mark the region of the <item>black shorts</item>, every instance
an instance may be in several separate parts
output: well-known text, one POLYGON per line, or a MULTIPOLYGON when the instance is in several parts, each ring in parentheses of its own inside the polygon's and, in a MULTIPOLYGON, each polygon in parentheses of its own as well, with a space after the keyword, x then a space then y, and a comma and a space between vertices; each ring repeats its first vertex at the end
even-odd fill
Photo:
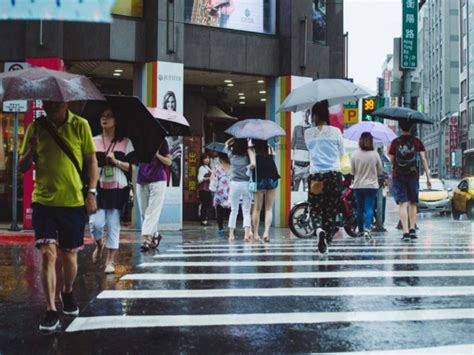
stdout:
POLYGON ((75 252, 83 249, 85 226, 87 222, 87 217, 85 207, 52 207, 43 205, 35 202, 32 206, 33 207, 32 222, 35 233, 36 247, 40 248, 41 245, 50 244, 54 244, 64 251, 75 252))

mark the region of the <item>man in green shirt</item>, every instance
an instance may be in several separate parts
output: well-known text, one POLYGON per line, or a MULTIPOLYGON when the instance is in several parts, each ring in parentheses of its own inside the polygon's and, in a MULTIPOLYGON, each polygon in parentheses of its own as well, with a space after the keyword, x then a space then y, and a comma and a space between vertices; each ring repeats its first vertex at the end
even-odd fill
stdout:
POLYGON ((39 326, 40 330, 51 331, 58 329, 60 325, 55 303, 56 285, 56 275, 55 268, 58 246, 61 251, 63 264, 63 285, 60 297, 64 314, 75 316, 79 315, 79 309, 73 297, 73 285, 77 272, 77 252, 83 248, 83 240, 87 215, 94 214, 97 208, 95 199, 98 176, 97 164, 92 134, 87 121, 69 111, 67 103, 44 101, 43 105, 47 119, 45 123, 50 125, 68 146, 80 164, 85 161, 86 166, 80 168, 87 170, 89 178, 87 198, 83 196, 81 179, 72 162, 59 146, 48 131, 38 122, 31 124, 27 129, 21 151, 20 169, 24 172, 31 168, 34 160, 36 172, 35 187, 32 198, 33 204, 33 227, 35 231, 36 245, 41 255, 41 279, 46 299, 47 307, 46 316, 39 326))

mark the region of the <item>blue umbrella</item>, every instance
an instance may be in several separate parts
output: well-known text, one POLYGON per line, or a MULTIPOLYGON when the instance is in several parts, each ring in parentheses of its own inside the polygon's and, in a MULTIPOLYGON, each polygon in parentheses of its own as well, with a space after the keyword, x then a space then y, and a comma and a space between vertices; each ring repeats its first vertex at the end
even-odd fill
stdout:
POLYGON ((225 144, 220 142, 213 142, 208 144, 204 147, 208 150, 215 151, 219 153, 225 153, 225 144))
POLYGON ((367 132, 371 133, 376 143, 388 143, 398 137, 391 129, 379 122, 365 121, 367 122, 361 122, 352 126, 344 132, 344 138, 354 141, 359 141, 362 133, 367 132))
POLYGON ((280 126, 274 122, 269 120, 255 119, 246 119, 236 123, 227 129, 225 133, 229 134, 237 138, 248 138, 262 140, 267 140, 278 137, 285 136, 286 134, 285 130, 280 126))

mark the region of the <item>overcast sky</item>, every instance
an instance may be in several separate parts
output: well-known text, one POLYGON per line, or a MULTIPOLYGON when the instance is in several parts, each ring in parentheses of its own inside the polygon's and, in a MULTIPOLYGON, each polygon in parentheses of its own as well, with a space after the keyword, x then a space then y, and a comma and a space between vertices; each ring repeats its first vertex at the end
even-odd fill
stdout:
POLYGON ((401 37, 402 0, 344 0, 344 31, 349 33, 349 77, 354 79, 355 82, 376 91, 376 78, 381 76, 382 72, 381 68, 387 54, 393 53, 393 37, 401 37))

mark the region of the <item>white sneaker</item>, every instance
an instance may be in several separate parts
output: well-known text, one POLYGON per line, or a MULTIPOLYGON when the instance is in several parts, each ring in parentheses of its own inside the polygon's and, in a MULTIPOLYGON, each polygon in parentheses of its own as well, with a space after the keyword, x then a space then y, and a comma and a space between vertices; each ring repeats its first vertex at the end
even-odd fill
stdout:
POLYGON ((115 272, 115 265, 113 264, 107 264, 104 271, 107 274, 114 274, 115 272))

